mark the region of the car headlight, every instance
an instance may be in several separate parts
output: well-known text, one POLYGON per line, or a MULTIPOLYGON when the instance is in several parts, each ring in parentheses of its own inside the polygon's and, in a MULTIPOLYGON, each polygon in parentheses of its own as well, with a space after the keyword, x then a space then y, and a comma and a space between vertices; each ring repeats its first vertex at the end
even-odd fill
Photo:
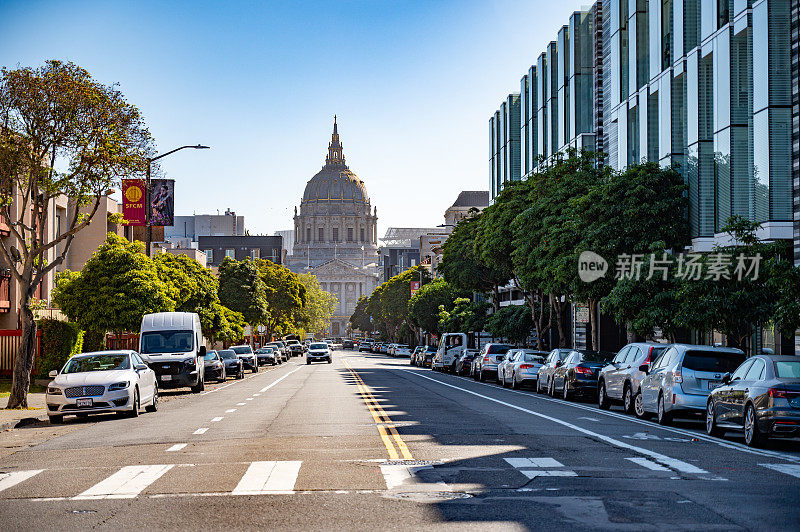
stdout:
POLYGON ((108 391, 114 391, 126 389, 129 385, 129 384, 128 380, 124 382, 120 382, 112 384, 108 387, 108 391))
POLYGON ((62 391, 60 388, 48 386, 47 390, 47 394, 54 395, 62 395, 62 391))
POLYGON ((193 366, 195 365, 195 361, 194 358, 188 358, 183 361, 184 364, 188 366, 193 366))

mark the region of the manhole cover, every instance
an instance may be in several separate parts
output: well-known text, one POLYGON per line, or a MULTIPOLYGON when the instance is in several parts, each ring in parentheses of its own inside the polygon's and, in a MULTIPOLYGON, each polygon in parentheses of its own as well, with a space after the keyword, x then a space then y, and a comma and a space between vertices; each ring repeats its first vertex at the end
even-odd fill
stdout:
POLYGON ((433 502, 471 498, 473 495, 462 492, 439 491, 433 491, 429 492, 405 492, 393 494, 391 496, 398 499, 407 500, 418 502, 433 502))

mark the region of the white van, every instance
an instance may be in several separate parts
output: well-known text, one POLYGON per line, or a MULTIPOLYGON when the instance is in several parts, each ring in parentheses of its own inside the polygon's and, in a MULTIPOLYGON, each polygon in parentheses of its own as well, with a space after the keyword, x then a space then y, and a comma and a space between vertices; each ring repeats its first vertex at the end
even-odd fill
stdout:
POLYGON ((204 360, 206 349, 198 314, 185 312, 165 312, 144 315, 141 323, 139 352, 156 374, 159 388, 170 388, 191 387, 192 392, 198 393, 204 390, 204 360))

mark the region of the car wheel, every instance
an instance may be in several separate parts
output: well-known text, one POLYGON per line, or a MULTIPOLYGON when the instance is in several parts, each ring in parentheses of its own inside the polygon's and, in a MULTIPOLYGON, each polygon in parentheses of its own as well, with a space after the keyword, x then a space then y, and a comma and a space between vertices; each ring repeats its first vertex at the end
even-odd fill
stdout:
POLYGON ((707 404, 706 415, 706 431, 708 435, 718 437, 723 437, 724 431, 716 423, 715 409, 715 405, 713 400, 709 400, 707 404))
POLYGON ((547 393, 550 397, 555 397, 554 382, 552 378, 548 380, 547 393))
POLYGON ((146 407, 146 411, 152 413, 157 411, 158 409, 158 393, 157 386, 154 391, 152 400, 151 404, 146 407))
POLYGON ((253 364, 252 373, 258 373, 259 368, 257 363, 253 364))
POLYGON ((630 384, 626 383, 624 387, 623 396, 623 408, 625 413, 629 414, 633 412, 633 395, 632 390, 630 384))
POLYGON ((197 384, 191 387, 191 391, 194 393, 198 393, 204 391, 204 381, 203 376, 198 376, 198 380, 197 384))
POLYGON ((660 425, 669 425, 671 422, 671 414, 665 411, 664 395, 660 393, 658 401, 658 413, 657 420, 660 425))
POLYGON ((607 395, 605 381, 601 381, 599 385, 598 396, 598 407, 603 410, 608 410, 610 407, 610 403, 607 395))
POLYGON ((327 360, 328 365, 329 364, 333 363, 332 362, 332 361, 329 357, 327 360))
POLYGON ((752 404, 748 404, 745 410, 744 429, 744 434, 745 442, 748 447, 759 447, 763 442, 763 436, 758 427, 758 419, 754 408, 752 404))
POLYGON ((571 399, 571 395, 569 391, 568 383, 565 378, 565 380, 563 385, 562 396, 563 400, 568 401, 571 399))
POLYGON ((641 391, 634 396, 634 413, 637 418, 642 419, 648 419, 650 416, 650 414, 644 410, 643 403, 643 397, 641 391))
POLYGON ((225 368, 223 368, 220 373, 220 377, 218 380, 218 382, 225 382, 225 381, 227 377, 226 373, 225 368))
POLYGON ((519 386, 516 380, 515 375, 516 374, 512 373, 511 378, 511 382, 510 387, 513 389, 517 389, 520 387, 519 386))
POLYGON ((309 365, 311 365, 311 360, 307 358, 306 364, 309 365))
POLYGON ((243 379, 244 377, 244 368, 242 367, 240 367, 236 377, 238 379, 243 379))
POLYGON ((63 422, 63 415, 52 415, 54 416, 49 416, 49 422, 52 424, 62 424, 63 422))
POLYGON ((485 376, 483 371, 481 368, 478 379, 479 382, 485 382, 485 376))
POLYGON ((133 407, 128 416, 134 418, 139 416, 140 405, 139 392, 138 387, 134 389, 133 407))
POLYGON ((540 385, 540 380, 537 375, 536 388, 536 393, 541 394, 543 393, 542 389, 540 385))

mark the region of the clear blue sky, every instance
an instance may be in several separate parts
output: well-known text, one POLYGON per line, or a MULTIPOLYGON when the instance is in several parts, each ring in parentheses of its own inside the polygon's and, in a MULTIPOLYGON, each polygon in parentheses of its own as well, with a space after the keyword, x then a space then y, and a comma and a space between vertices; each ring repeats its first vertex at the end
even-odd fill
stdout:
POLYGON ((64 1, 0 0, 0 66, 37 66, 51 58, 75 61, 104 83, 117 82, 130 101, 142 109, 160 151, 198 142, 212 146, 212 150, 180 152, 162 161, 165 175, 176 180, 176 214, 211 213, 229 208, 246 217, 246 225, 253 234, 291 228, 294 205, 298 205, 306 182, 323 164, 335 114, 339 115, 339 130, 349 166, 365 183, 373 205, 378 207, 380 237, 388 226, 432 226, 443 223, 443 213, 461 190, 489 190, 488 118, 507 93, 519 91, 519 80, 580 3, 569 1, 446 0, 388 2, 376 0, 317 2, 159 1, 64 1))

